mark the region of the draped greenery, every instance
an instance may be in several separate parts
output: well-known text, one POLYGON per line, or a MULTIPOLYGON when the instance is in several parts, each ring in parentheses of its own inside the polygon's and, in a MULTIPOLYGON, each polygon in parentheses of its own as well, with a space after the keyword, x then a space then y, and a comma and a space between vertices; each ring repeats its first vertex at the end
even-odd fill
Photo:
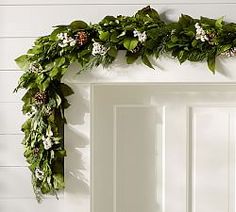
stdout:
POLYGON ((24 155, 29 165, 29 168, 32 173, 32 183, 38 201, 40 201, 45 194, 51 194, 56 195, 58 191, 64 188, 64 170, 63 163, 66 152, 64 148, 63 130, 63 126, 66 121, 64 114, 64 109, 68 108, 69 104, 66 97, 74 93, 68 85, 61 83, 62 76, 67 72, 68 68, 72 63, 77 62, 79 74, 100 65, 107 67, 116 59, 118 51, 122 50, 126 51, 126 62, 129 64, 140 61, 147 66, 154 69, 152 62, 154 58, 158 59, 161 54, 169 54, 178 59, 180 63, 187 61, 199 62, 206 61, 211 72, 215 73, 215 60, 218 55, 234 56, 236 51, 236 23, 227 23, 221 18, 216 20, 203 17, 199 19, 195 19, 187 15, 181 15, 178 21, 168 23, 162 20, 157 11, 148 6, 140 10, 134 15, 130 17, 121 15, 116 17, 111 16, 107 16, 96 24, 88 24, 83 21, 74 21, 68 25, 64 25, 56 26, 50 35, 42 36, 35 41, 33 47, 25 54, 17 58, 16 62, 23 71, 16 92, 20 89, 25 89, 26 91, 22 99, 23 103, 22 111, 29 117, 22 126, 22 130, 24 134, 23 144, 25 148, 24 155))

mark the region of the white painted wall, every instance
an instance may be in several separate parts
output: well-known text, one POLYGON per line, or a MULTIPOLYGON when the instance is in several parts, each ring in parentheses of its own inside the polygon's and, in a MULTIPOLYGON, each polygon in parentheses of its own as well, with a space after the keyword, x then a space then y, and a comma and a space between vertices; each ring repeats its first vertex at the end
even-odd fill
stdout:
POLYGON ((218 60, 218 72, 213 76, 207 69, 206 64, 198 64, 186 63, 181 66, 174 60, 162 57, 157 63, 156 72, 138 64, 131 66, 124 65, 122 55, 108 71, 100 68, 82 75, 76 75, 76 67, 72 67, 65 79, 77 93, 69 99, 73 106, 66 112, 68 119, 65 135, 68 154, 65 163, 67 188, 64 194, 65 201, 57 201, 53 199, 48 199, 40 206, 35 202, 30 183, 30 177, 22 155, 21 137, 20 126, 24 119, 21 114, 20 109, 21 104, 20 99, 21 95, 12 93, 20 73, 14 62, 14 58, 23 53, 29 48, 36 37, 50 32, 53 25, 68 23, 76 19, 80 19, 90 22, 96 22, 106 15, 116 15, 120 14, 131 15, 139 9, 149 4, 155 8, 164 16, 171 20, 176 20, 182 12, 196 17, 200 15, 217 18, 223 15, 227 20, 236 22, 236 4, 234 0, 199 0, 165 0, 155 1, 133 0, 128 2, 124 0, 85 0, 0 0, 0 211, 7 212, 17 211, 22 212, 43 211, 47 212, 53 210, 75 212, 73 211, 90 212, 90 177, 89 173, 90 165, 90 88, 90 83, 114 82, 216 82, 232 83, 236 81, 236 62, 235 58, 218 60))

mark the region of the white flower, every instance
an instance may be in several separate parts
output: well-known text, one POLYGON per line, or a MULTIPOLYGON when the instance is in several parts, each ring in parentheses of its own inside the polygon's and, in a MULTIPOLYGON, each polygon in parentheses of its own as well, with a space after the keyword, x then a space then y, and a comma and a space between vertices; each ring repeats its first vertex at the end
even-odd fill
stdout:
POLYGON ((236 55, 236 47, 232 47, 234 48, 231 48, 228 50, 222 53, 221 54, 221 55, 229 57, 232 57, 236 55))
POLYGON ((201 40, 202 42, 209 41, 209 37, 207 35, 205 31, 200 25, 201 24, 197 23, 195 25, 196 31, 196 35, 195 36, 196 40, 201 40))
POLYGON ((42 171, 38 168, 36 168, 35 171, 35 177, 41 181, 42 181, 44 176, 44 172, 42 171))
POLYGON ((100 55, 102 56, 106 54, 108 50, 108 48, 101 44, 97 42, 95 42, 93 43, 92 54, 93 56, 100 55))
POLYGON ((26 114, 26 115, 30 117, 34 116, 37 112, 38 111, 36 107, 34 105, 31 107, 31 111, 26 114))
POLYGON ((44 135, 42 138, 45 151, 46 150, 48 150, 52 147, 53 143, 53 133, 50 129, 49 133, 47 130, 46 134, 46 138, 44 135))
POLYGON ((127 33, 124 31, 119 35, 116 37, 119 38, 125 35, 127 33))
POLYGON ((147 37, 145 30, 143 33, 142 31, 142 33, 136 30, 134 30, 133 33, 134 37, 138 37, 138 40, 142 43, 144 43, 146 41, 147 37))
POLYGON ((67 33, 61 33, 57 35, 57 37, 61 42, 58 43, 58 45, 62 48, 69 46, 75 46, 76 44, 76 40, 69 36, 68 35, 67 33))
POLYGON ((43 141, 44 149, 47 150, 49 150, 52 146, 53 145, 52 140, 50 137, 45 138, 43 135, 43 139, 42 137, 43 141))

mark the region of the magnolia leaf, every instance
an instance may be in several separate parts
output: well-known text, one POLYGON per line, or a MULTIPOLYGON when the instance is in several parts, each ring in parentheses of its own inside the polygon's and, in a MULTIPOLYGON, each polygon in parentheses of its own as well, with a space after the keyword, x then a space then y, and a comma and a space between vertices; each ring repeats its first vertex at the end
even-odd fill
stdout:
POLYGON ((152 65, 147 56, 146 55, 142 55, 142 62, 149 67, 153 69, 155 69, 152 65))
POLYGON ((114 58, 116 58, 118 51, 116 48, 117 47, 112 47, 108 50, 107 54, 108 52, 108 55, 114 58))
POLYGON ((82 29, 86 29, 88 25, 86 25, 88 24, 83 21, 79 20, 78 21, 74 21, 68 26, 74 31, 82 29))
POLYGON ((135 62, 138 58, 140 55, 138 54, 127 54, 126 57, 127 64, 131 64, 135 62))
POLYGON ((211 72, 215 74, 215 58, 216 60, 215 56, 216 57, 215 53, 210 53, 208 56, 207 60, 208 66, 211 72))
POLYGON ((130 51, 131 50, 132 50, 137 46, 139 41, 135 38, 125 38, 123 44, 126 49, 130 51))
POLYGON ((61 83, 60 84, 60 89, 63 95, 63 96, 67 97, 65 96, 69 96, 73 94, 74 94, 74 92, 71 87, 70 88, 67 84, 61 83))
POLYGON ((29 65, 29 60, 28 62, 29 56, 27 55, 23 55, 15 59, 16 64, 23 70, 27 70, 27 69, 29 65))

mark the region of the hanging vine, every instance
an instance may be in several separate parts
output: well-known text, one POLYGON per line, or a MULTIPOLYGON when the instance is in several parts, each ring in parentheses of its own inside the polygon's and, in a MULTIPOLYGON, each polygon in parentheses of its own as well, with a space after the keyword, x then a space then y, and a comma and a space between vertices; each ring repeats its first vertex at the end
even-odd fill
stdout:
POLYGON ((150 56, 157 58, 162 54, 170 54, 182 63, 186 60, 196 62, 207 61, 208 66, 210 71, 215 72, 215 58, 220 55, 225 55, 230 57, 236 54, 236 23, 225 23, 222 18, 216 20, 203 17, 199 19, 195 19, 187 15, 181 15, 178 22, 166 23, 160 18, 158 12, 148 6, 140 10, 133 16, 121 16, 115 17, 111 16, 107 16, 97 24, 88 24, 83 21, 75 21, 68 25, 64 25, 56 26, 50 35, 41 37, 36 40, 32 48, 28 50, 27 54, 21 56, 16 59, 16 63, 24 72, 20 78, 18 86, 15 91, 22 89, 26 89, 26 93, 23 97, 23 113, 28 115, 28 119, 22 126, 22 130, 24 134, 23 144, 25 148, 24 155, 25 156, 32 174, 32 183, 38 201, 41 200, 44 194, 55 194, 60 190, 64 188, 64 170, 63 163, 66 152, 64 148, 63 133, 63 126, 65 122, 64 109, 68 108, 69 104, 66 97, 74 93, 68 85, 61 83, 62 76, 67 72, 68 68, 72 63, 77 62, 79 67, 79 72, 83 72, 97 66, 101 65, 105 67, 109 66, 116 58, 119 50, 126 50, 126 63, 131 64, 138 60, 140 60, 150 68, 155 68, 149 60, 150 56))

